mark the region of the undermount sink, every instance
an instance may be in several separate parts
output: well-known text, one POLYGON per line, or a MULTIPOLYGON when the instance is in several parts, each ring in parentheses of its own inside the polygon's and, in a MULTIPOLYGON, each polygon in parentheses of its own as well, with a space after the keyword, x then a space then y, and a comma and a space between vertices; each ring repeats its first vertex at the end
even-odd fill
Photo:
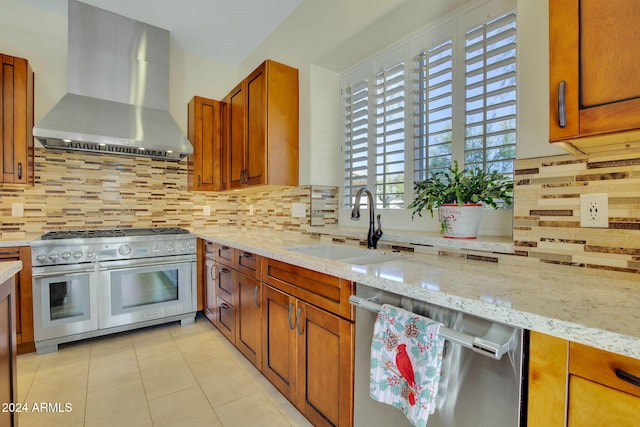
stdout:
POLYGON ((396 260, 405 258, 397 253, 380 251, 374 250, 328 244, 317 245, 293 247, 288 247, 284 249, 297 253, 326 259, 339 261, 356 265, 361 265, 372 264, 396 260))

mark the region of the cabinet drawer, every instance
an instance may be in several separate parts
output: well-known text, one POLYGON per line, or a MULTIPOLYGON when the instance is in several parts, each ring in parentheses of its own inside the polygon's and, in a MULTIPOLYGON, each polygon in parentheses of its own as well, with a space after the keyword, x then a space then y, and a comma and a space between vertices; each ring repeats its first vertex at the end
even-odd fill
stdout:
POLYGON ((258 261, 259 257, 253 253, 236 249, 236 266, 239 271, 248 276, 252 278, 257 278, 258 261))
POLYGON ((638 417, 640 413, 640 399, 631 395, 579 377, 570 375, 569 388, 568 427, 601 426, 631 427, 638 425, 638 417))
POLYGON ((349 320, 355 320, 355 310, 348 300, 350 295, 354 293, 355 285, 350 281, 271 259, 263 258, 261 264, 261 274, 262 280, 275 288, 349 320))
POLYGON ((640 360, 635 359, 576 343, 570 343, 569 372, 574 375, 582 377, 590 380, 631 394, 640 397, 640 360))
POLYGON ((227 302, 222 300, 218 300, 218 323, 217 327, 226 337, 230 341, 235 345, 236 341, 236 309, 231 305, 227 302))
POLYGON ((236 305, 235 297, 236 293, 236 282, 235 277, 236 271, 227 266, 223 265, 217 265, 217 276, 216 293, 218 297, 223 298, 232 305, 236 305))
POLYGON ((205 241, 204 244, 205 252, 205 256, 210 257, 208 258, 214 259, 215 257, 216 250, 215 249, 215 243, 210 241, 205 241))
POLYGON ((234 267, 235 249, 225 245, 215 243, 215 260, 219 263, 226 265, 230 267, 234 267))

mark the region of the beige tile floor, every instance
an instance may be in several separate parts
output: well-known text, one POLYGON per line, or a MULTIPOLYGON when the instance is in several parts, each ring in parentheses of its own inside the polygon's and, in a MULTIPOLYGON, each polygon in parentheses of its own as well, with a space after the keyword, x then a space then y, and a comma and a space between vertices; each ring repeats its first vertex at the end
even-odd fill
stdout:
POLYGON ((215 427, 278 426, 311 426, 308 422, 204 317, 198 315, 196 323, 183 327, 175 323, 60 346, 59 352, 39 356, 34 353, 18 356, 18 391, 20 400, 30 410, 19 414, 19 427, 98 426, 211 426, 215 427), (43 403, 54 410, 34 412, 33 405, 43 403))

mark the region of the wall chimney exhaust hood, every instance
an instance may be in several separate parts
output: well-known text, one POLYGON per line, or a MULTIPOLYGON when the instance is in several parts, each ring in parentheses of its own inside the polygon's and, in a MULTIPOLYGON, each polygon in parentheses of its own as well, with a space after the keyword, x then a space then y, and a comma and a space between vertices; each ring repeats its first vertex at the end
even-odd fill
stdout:
POLYGON ((167 160, 179 161, 193 152, 193 147, 169 113, 169 32, 74 0, 68 1, 68 92, 34 127, 33 134, 45 147, 52 148, 148 157, 167 160))

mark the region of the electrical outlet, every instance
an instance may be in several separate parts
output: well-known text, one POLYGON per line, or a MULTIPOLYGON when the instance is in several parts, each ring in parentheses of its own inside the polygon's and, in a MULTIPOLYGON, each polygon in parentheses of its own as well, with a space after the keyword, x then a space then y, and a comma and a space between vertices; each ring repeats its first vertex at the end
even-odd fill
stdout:
POLYGON ((12 203, 11 208, 11 215, 14 217, 23 217, 24 215, 24 207, 23 203, 12 203))
POLYGON ((203 206, 203 216, 210 216, 211 214, 211 210, 210 206, 203 206))
POLYGON ((608 193, 594 193, 592 194, 580 194, 580 227, 604 228, 608 228, 608 193))
POLYGON ((291 206, 291 216, 293 217, 304 218, 306 215, 306 205, 303 203, 292 203, 291 206))
POLYGON ((249 216, 253 216, 254 214, 254 205, 252 204, 249 205, 249 210, 248 214, 249 216))

